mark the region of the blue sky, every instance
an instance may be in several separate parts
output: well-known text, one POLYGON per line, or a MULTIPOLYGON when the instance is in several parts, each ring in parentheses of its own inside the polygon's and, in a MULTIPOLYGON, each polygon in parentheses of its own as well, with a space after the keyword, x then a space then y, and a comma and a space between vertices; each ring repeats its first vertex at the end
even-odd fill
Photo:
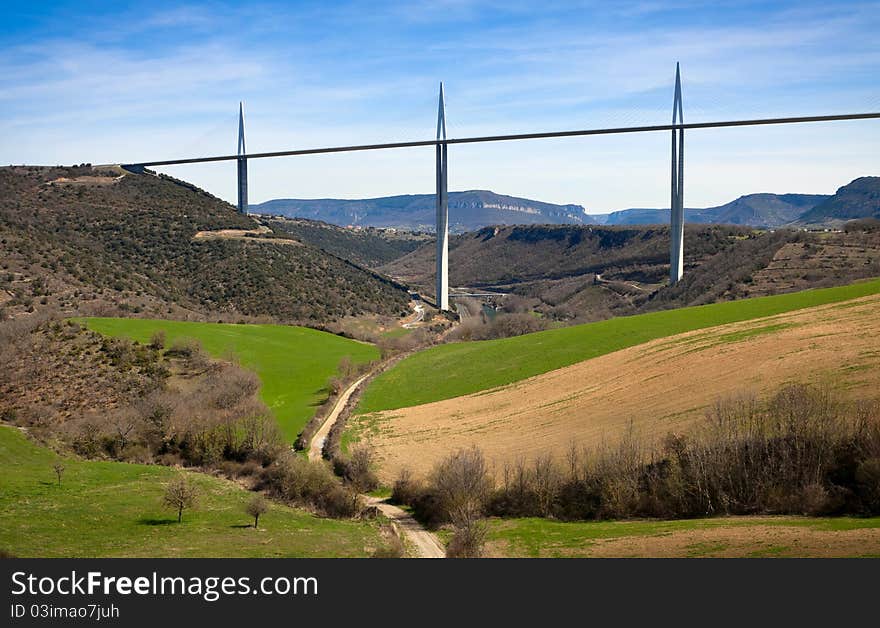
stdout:
MULTIPOLYGON (((685 121, 880 110, 880 2, 555 2, 440 0, 405 2, 177 3, 157 1, 129 5, 81 0, 74 2, 4 2, 0 23, 0 163, 108 163, 235 152, 238 100, 245 100, 249 152, 433 137, 438 82, 445 81, 449 136, 663 123, 670 121, 675 61, 682 63, 685 121)), ((450 187, 455 190, 481 188, 548 201, 580 203, 592 212, 668 204, 668 137, 666 133, 450 147, 450 187)), ((686 205, 708 206, 758 191, 828 193, 858 176, 880 173, 880 121, 763 128, 692 131, 687 135, 686 205)), ((433 191, 432 149, 414 150, 263 160, 250 163, 252 203, 279 197, 356 197, 433 191)), ((229 200, 234 200, 234 164, 168 167, 167 172, 192 181, 229 200)))

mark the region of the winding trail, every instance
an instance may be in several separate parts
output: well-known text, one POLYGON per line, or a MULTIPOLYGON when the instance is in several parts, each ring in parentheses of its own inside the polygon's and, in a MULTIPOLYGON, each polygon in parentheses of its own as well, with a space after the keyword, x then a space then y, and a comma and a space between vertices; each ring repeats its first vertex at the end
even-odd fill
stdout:
POLYGON ((361 377, 353 383, 340 395, 331 411, 326 417, 324 422, 312 438, 309 448, 308 455, 309 460, 314 461, 322 459, 322 453, 324 444, 329 433, 351 396, 373 372, 369 372, 361 377))
MULTIPOLYGON (((424 528, 417 520, 404 510, 382 499, 368 495, 362 495, 367 505, 376 507, 384 516, 390 520, 392 526, 401 534, 405 536, 411 547, 415 549, 419 558, 445 558, 445 551, 437 536, 424 528)), ((314 461, 321 460, 323 447, 328 434, 351 397, 373 372, 371 371, 361 377, 349 386, 339 397, 321 427, 317 430, 309 445, 308 454, 309 460, 314 461)))
POLYGON ((374 506, 387 517, 396 528, 404 535, 421 558, 445 558, 445 552, 436 535, 426 529, 406 511, 380 498, 364 495, 367 505, 374 506))

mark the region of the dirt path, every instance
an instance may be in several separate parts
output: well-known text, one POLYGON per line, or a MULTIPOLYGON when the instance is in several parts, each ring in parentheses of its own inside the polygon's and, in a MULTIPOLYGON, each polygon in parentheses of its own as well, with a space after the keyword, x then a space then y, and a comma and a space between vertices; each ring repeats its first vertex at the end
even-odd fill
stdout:
POLYGON ((322 457, 322 452, 324 444, 329 433, 351 396, 358 388, 373 372, 369 372, 361 377, 353 383, 340 395, 331 411, 327 416, 324 422, 314 435, 310 443, 308 454, 309 460, 320 460, 322 457))
POLYGON ((421 526, 410 514, 398 507, 378 498, 370 496, 365 496, 368 505, 377 507, 407 539, 417 552, 419 558, 445 558, 445 551, 436 536, 421 526))
MULTIPOLYGON (((445 558, 445 553, 441 544, 435 535, 424 528, 409 514, 400 508, 373 496, 362 495, 367 505, 374 506, 388 518, 396 529, 407 538, 411 546, 415 548, 420 558, 445 558)), ((329 433, 350 398, 373 373, 372 371, 361 377, 353 383, 340 395, 331 411, 313 437, 310 443, 308 453, 309 460, 316 461, 322 459, 322 452, 324 444, 329 433)))

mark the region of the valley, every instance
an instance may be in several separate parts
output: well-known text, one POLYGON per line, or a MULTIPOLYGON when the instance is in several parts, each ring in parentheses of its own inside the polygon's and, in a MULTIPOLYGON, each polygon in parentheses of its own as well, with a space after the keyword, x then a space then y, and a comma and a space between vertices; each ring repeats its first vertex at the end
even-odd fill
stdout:
POLYGON ((592 220, 579 206, 549 204, 477 190, 450 196, 450 213, 460 212, 449 248, 454 312, 439 312, 433 300, 435 239, 422 225, 433 209, 423 196, 267 205, 249 216, 191 184, 161 174, 84 166, 0 168, 0 359, 0 458, 21 468, 0 481, 6 523, 0 551, 30 556, 469 556, 466 533, 484 534, 479 551, 489 556, 652 556, 871 555, 879 553, 876 520, 852 515, 875 515, 872 437, 880 358, 876 344, 880 283, 880 231, 868 211, 875 178, 858 179, 832 196, 750 195, 700 215, 726 224, 689 224, 685 231, 685 275, 677 285, 668 285, 669 228, 627 222, 657 209, 592 220), (700 454, 710 415, 731 399, 750 397, 766 422, 766 456, 776 455, 769 427, 785 394, 793 405, 820 406, 826 389, 841 427, 823 442, 860 442, 857 458, 843 461, 840 447, 822 456, 847 470, 823 468, 821 485, 807 483, 796 471, 750 495, 726 485, 707 504, 680 487, 705 480, 688 465, 700 454), (439 509, 438 485, 466 464, 484 491, 466 528, 439 509), (183 476, 200 497, 179 523, 162 508, 163 493, 183 476), (270 504, 263 528, 247 526, 246 506, 257 495, 270 504), (795 220, 809 211, 813 228, 754 228, 795 220), (298 207, 311 209, 310 217, 281 216, 298 207), (382 217, 388 203, 395 208, 395 225, 382 217), (356 228, 330 224, 357 215, 356 228), (853 431, 858 406, 866 431, 853 431), (623 465, 623 449, 639 451, 623 465))

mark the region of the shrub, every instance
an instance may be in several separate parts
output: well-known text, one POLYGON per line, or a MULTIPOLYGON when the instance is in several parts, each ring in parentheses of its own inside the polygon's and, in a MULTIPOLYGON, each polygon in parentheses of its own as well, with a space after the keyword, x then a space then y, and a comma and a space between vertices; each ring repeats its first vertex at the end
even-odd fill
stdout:
POLYGON ((421 484, 413 478, 411 470, 407 468, 402 468, 399 473, 393 485, 390 501, 396 504, 411 505, 423 490, 421 484))
POLYGON ((166 341, 166 332, 160 329, 155 331, 152 335, 149 345, 151 349, 159 351, 164 349, 166 341))
POLYGON ((331 517, 352 517, 359 513, 362 505, 357 492, 343 486, 324 461, 312 462, 289 452, 280 460, 263 471, 260 485, 279 498, 316 509, 331 517))
POLYGON ((378 548, 372 553, 371 558, 403 558, 405 555, 405 548, 401 539, 395 534, 391 534, 387 544, 378 548))
POLYGON ((482 555, 487 533, 486 525, 479 521, 472 521, 455 526, 453 535, 446 549, 446 556, 449 558, 476 558, 482 555))
POLYGON ((491 514, 502 516, 553 516, 562 519, 624 518, 638 516, 663 517, 752 514, 880 514, 880 407, 877 403, 854 406, 842 402, 824 388, 788 384, 763 403, 750 395, 719 400, 689 438, 670 434, 655 448, 644 447, 631 429, 616 446, 603 446, 582 456, 570 457, 567 476, 549 458, 539 459, 533 467, 521 464, 505 469, 500 486, 492 492, 485 509, 491 514))

